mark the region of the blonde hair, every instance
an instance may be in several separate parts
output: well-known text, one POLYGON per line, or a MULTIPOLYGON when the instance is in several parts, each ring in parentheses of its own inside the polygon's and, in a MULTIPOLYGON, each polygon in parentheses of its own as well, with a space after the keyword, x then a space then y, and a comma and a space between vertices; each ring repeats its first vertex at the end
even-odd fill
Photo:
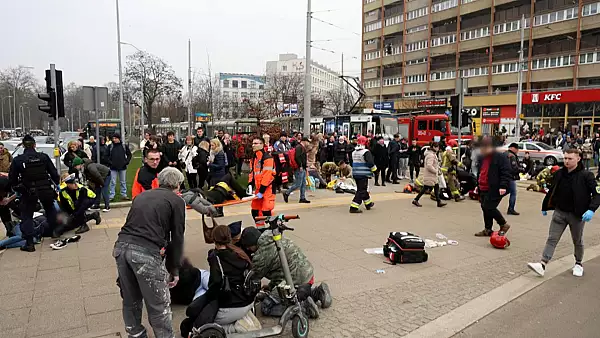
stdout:
POLYGON ((79 141, 75 140, 71 140, 73 141, 69 141, 68 145, 68 149, 70 149, 72 145, 77 145, 75 146, 79 147, 79 141))
POLYGON ((61 182, 64 182, 65 179, 71 175, 67 172, 63 172, 65 173, 61 174, 60 179, 61 182))
POLYGON ((199 147, 207 151, 211 150, 210 149, 210 145, 209 142, 205 141, 201 141, 199 144, 199 147))
POLYGON ((211 149, 216 153, 218 153, 223 150, 223 148, 220 140, 216 139, 212 139, 210 142, 211 147, 214 147, 214 149, 211 149))

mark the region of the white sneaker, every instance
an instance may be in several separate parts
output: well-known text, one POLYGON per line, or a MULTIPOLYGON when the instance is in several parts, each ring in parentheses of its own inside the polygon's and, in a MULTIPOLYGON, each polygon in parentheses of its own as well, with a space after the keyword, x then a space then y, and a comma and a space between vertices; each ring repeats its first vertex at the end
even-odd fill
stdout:
POLYGON ((572 270, 573 276, 580 277, 582 277, 584 272, 583 267, 581 265, 577 264, 576 263, 572 270))
POLYGON ((542 264, 543 263, 538 262, 536 263, 528 263, 528 267, 538 275, 538 276, 543 277, 545 273, 545 270, 542 264))
POLYGON ((107 213, 108 211, 109 213, 111 209, 109 208, 105 208, 101 211, 107 213))

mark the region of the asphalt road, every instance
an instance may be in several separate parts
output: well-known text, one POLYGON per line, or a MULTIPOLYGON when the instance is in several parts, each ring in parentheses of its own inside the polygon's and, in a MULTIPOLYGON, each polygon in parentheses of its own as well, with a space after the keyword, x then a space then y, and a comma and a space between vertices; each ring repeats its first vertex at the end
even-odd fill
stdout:
MULTIPOLYGON (((479 338, 494 337, 512 338, 531 337, 564 337, 593 338, 600 337, 600 292, 598 292, 598 281, 600 277, 600 257, 584 263, 585 273, 583 278, 577 278, 573 276, 570 270, 544 283, 501 308, 454 336, 456 338, 462 338, 475 337, 479 338)), ((551 263, 548 268, 552 268, 551 263)))

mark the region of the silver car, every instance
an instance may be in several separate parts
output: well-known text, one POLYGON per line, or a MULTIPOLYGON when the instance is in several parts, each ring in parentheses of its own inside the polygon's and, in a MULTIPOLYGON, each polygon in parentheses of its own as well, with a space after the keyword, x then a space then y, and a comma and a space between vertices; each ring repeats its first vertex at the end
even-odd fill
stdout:
MULTIPOLYGON (((553 148, 545 143, 541 142, 516 142, 519 148, 518 157, 523 158, 526 152, 529 152, 530 157, 533 161, 538 160, 547 166, 559 164, 564 162, 564 156, 562 150, 553 148)), ((508 145, 507 145, 499 149, 503 151, 508 151, 508 145)))

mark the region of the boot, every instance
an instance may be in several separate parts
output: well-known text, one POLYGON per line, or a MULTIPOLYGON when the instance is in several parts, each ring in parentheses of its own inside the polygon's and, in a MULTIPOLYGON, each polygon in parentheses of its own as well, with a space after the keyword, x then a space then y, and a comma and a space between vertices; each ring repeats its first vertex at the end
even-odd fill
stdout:
POLYGON ((30 238, 26 240, 26 244, 20 248, 21 251, 30 252, 35 252, 36 250, 34 245, 33 240, 34 239, 30 238))
POLYGON ((498 231, 502 232, 507 233, 510 228, 510 225, 506 224, 501 226, 500 225, 500 230, 498 231))
POLYGON ((385 180, 384 182, 383 180, 381 185, 383 186, 386 186, 385 180))
POLYGON ((455 202, 459 202, 464 200, 465 198, 462 196, 458 195, 454 197, 455 202))
POLYGON ((474 234, 477 237, 490 237, 492 235, 493 231, 489 229, 483 229, 483 230, 474 234))
POLYGON ((91 216, 92 216, 92 219, 94 219, 96 223, 96 225, 99 225, 100 224, 102 219, 101 218, 100 213, 98 211, 94 211, 96 212, 93 212, 91 216))
POLYGON ((349 212, 354 214, 358 214, 362 213, 362 210, 358 208, 350 207, 349 212))
POLYGON ((446 206, 447 204, 440 201, 437 202, 437 207, 440 208, 446 206))
POLYGON ((76 230, 75 229, 75 234, 81 234, 89 231, 90 229, 88 225, 86 224, 85 224, 81 226, 76 230))
POLYGON ((14 236, 14 232, 15 224, 13 221, 7 221, 9 222, 5 223, 6 232, 6 236, 8 237, 12 237, 14 236))
POLYGON ((371 210, 374 206, 375 205, 374 202, 369 203, 371 204, 365 204, 365 206, 367 210, 371 210))
POLYGON ((332 299, 328 284, 323 282, 319 286, 312 289, 311 292, 311 298, 320 302, 321 308, 325 309, 330 307, 332 303, 332 299))
POLYGON ((418 202, 420 201, 414 200, 413 199, 412 204, 417 207, 422 207, 422 205, 418 202))
POLYGON ((315 319, 319 318, 319 310, 317 305, 311 296, 309 296, 306 300, 302 302, 302 306, 304 311, 308 317, 308 318, 315 319))
MULTIPOLYGON (((375 181, 374 185, 376 186, 380 186, 381 185, 377 182, 379 181, 375 181)), ((385 185, 385 184, 384 183, 384 185, 385 185)))

